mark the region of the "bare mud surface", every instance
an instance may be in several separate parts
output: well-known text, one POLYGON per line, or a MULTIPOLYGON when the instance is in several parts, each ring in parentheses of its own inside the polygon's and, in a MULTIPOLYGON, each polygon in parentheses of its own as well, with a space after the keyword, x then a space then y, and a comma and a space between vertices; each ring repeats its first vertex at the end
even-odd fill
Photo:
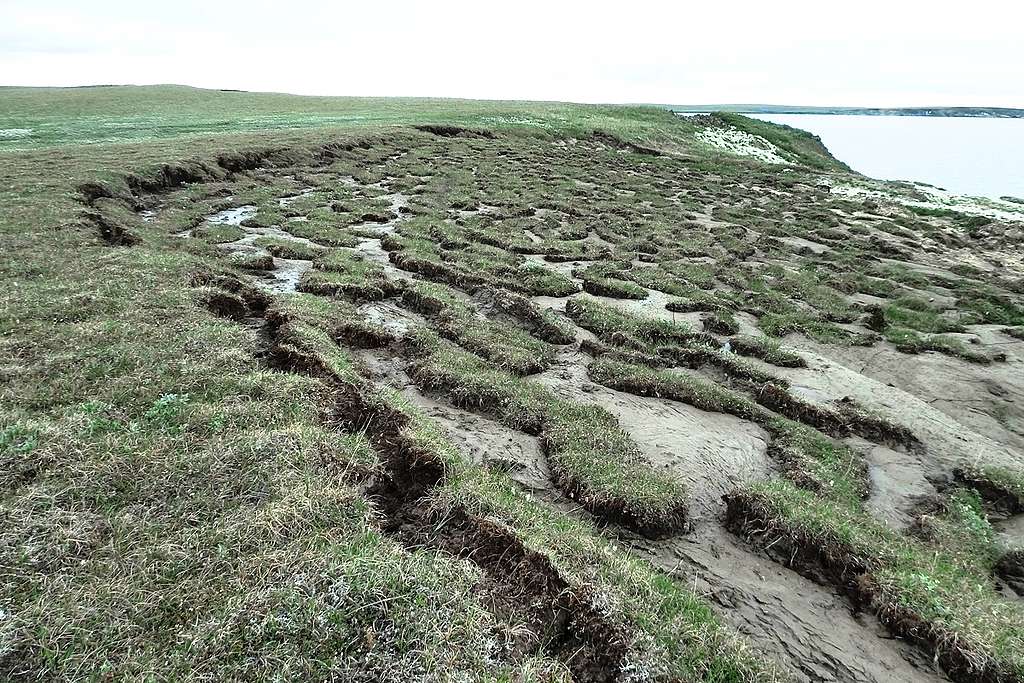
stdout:
POLYGON ((924 353, 908 362, 907 356, 882 343, 873 348, 847 347, 825 347, 808 340, 794 337, 787 342, 806 356, 810 367, 806 369, 780 369, 779 373, 791 382, 793 392, 808 400, 822 403, 850 396, 869 408, 909 428, 924 443, 928 456, 924 463, 928 476, 943 476, 966 457, 983 454, 993 461, 1020 465, 1024 440, 995 416, 1010 424, 1024 417, 1024 373, 1020 361, 1015 358, 985 366, 967 363, 940 354, 924 353))
POLYGON ((538 438, 506 427, 489 418, 454 406, 440 398, 428 395, 416 386, 393 357, 385 352, 375 351, 363 351, 357 356, 377 380, 400 391, 401 395, 414 406, 437 423, 456 446, 472 458, 473 463, 505 471, 524 488, 535 493, 551 492, 550 474, 538 438))
POLYGON ((789 666, 801 682, 833 681, 879 683, 930 682, 949 680, 934 671, 929 660, 908 644, 890 637, 871 615, 853 615, 847 599, 761 555, 755 553, 716 523, 701 524, 688 536, 657 543, 642 539, 629 539, 633 548, 663 570, 693 583, 697 591, 718 605, 724 618, 752 641, 759 651, 789 666))
POLYGON ((589 382, 585 366, 591 358, 574 347, 560 351, 556 364, 534 379, 563 397, 596 403, 615 415, 648 459, 657 466, 674 471, 688 486, 691 498, 690 519, 704 519, 716 516, 722 509, 721 496, 742 483, 764 479, 769 469, 766 432, 752 423, 726 414, 706 412, 671 400, 643 397, 614 390, 589 382))
POLYGON ((398 336, 404 335, 417 326, 422 326, 426 324, 425 319, 419 314, 399 306, 391 301, 379 301, 361 305, 358 310, 367 320, 380 326, 398 336))
POLYGON ((877 518, 898 529, 905 528, 914 521, 913 509, 920 501, 936 493, 936 489, 927 478, 927 472, 922 455, 897 451, 885 445, 874 444, 857 437, 846 440, 848 444, 864 456, 867 463, 870 480, 870 491, 866 506, 877 518))

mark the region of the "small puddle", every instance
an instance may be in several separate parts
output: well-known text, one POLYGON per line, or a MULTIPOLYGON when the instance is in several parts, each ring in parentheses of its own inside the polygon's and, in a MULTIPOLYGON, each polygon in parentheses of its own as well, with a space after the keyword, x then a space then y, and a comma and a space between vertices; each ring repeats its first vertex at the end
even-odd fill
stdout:
POLYGON ((205 221, 210 224, 229 225, 239 225, 244 221, 255 216, 257 212, 257 207, 253 205, 246 205, 235 208, 226 209, 207 217, 205 221))

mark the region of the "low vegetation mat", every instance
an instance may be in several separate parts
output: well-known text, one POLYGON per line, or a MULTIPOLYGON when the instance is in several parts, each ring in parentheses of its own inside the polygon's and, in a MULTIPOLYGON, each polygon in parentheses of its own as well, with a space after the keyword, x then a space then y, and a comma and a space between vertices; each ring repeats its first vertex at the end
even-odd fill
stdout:
POLYGON ((900 680, 929 661, 956 682, 1024 681, 1019 515, 1024 513, 1018 391, 1024 309, 1017 210, 978 199, 938 207, 929 188, 875 181, 850 173, 812 135, 735 115, 680 117, 660 108, 537 103, 324 98, 167 88, 6 89, 0 159, 5 295, 0 311, 0 680, 432 680, 765 683, 849 671, 881 671, 900 680), (849 619, 831 595, 837 589, 926 657, 903 656, 865 616, 849 619), (788 619, 803 612, 836 628, 834 647, 805 636, 788 619))

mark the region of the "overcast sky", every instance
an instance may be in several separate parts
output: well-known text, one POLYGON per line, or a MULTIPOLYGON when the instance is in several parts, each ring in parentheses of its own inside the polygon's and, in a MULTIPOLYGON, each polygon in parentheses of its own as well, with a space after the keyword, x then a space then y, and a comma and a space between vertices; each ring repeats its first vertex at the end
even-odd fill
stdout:
POLYGON ((961 2, 902 0, 835 2, 712 0, 661 2, 572 2, 521 0, 514 2, 405 2, 378 0, 356 2, 175 0, 171 2, 0 0, 0 85, 76 85, 106 83, 178 83, 206 87, 339 95, 392 95, 653 103, 762 103, 865 106, 978 105, 1024 107, 1024 4, 1010 0, 961 2))

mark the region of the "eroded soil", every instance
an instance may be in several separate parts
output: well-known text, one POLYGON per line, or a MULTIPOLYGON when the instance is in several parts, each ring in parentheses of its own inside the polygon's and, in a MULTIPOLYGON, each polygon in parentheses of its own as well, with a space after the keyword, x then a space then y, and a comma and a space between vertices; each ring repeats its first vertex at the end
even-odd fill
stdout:
MULTIPOLYGON (((997 287, 984 295, 1017 303, 1021 273, 1006 271, 998 281, 965 269, 960 276, 938 265, 970 239, 945 219, 926 221, 896 205, 858 203, 830 195, 801 170, 781 175, 752 165, 714 176, 689 165, 579 141, 570 146, 403 132, 386 155, 372 148, 352 150, 317 168, 254 167, 227 180, 229 207, 208 213, 206 224, 236 226, 245 234, 210 248, 272 259, 272 269, 242 275, 273 297, 306 290, 311 273, 372 273, 389 284, 375 293, 340 288, 335 296, 351 298, 363 320, 388 332, 393 343, 353 353, 371 381, 392 387, 435 422, 475 464, 506 472, 528 493, 569 514, 591 517, 556 487, 539 434, 505 424, 481 403, 475 406, 412 380, 405 342, 419 329, 439 325, 436 319, 412 308, 401 292, 421 282, 439 282, 458 290, 458 299, 484 317, 477 300, 482 291, 517 291, 572 332, 573 343, 553 345, 544 369, 525 378, 566 400, 602 407, 615 418, 651 468, 676 476, 687 489, 687 527, 660 539, 645 538, 599 518, 608 533, 665 572, 684 581, 715 604, 719 615, 800 681, 932 681, 945 679, 925 650, 893 637, 870 612, 860 612, 824 578, 802 576, 724 529, 722 495, 784 472, 769 450, 773 437, 762 425, 724 410, 705 410, 683 401, 610 389, 591 379, 592 344, 610 344, 620 352, 637 350, 630 339, 588 331, 566 315, 567 300, 588 298, 635 317, 705 329, 708 314, 728 310, 736 323, 731 334, 706 333, 707 349, 735 360, 729 339, 737 334, 776 339, 807 367, 782 367, 747 358, 750 367, 773 376, 796 399, 827 408, 847 398, 913 434, 917 447, 842 434, 868 472, 866 510, 897 531, 913 525, 920 502, 936 496, 966 459, 1020 467, 1024 462, 1024 342, 1002 333, 1007 324, 969 318, 974 290, 997 287), (931 336, 938 320, 966 322, 946 350, 907 354, 885 336, 918 308, 933 316, 914 330, 931 336), (266 246, 268 238, 314 251, 308 257, 273 255, 266 246), (352 258, 341 267, 318 260, 336 252, 352 258), (873 329, 867 317, 883 308, 883 328, 873 329), (789 316, 792 327, 770 326, 773 317, 789 316), (973 362, 957 355, 962 347, 981 355, 973 362), (603 294, 580 293, 596 285, 603 294)), ((749 381, 713 364, 664 362, 662 366, 745 395, 757 396, 749 381)), ((181 231, 168 210, 147 210, 143 218, 184 243, 200 243, 191 226, 181 231)), ((1021 543, 1019 516, 997 526, 1006 544, 1021 543)), ((173 187, 159 207, 195 201, 173 187)), ((500 333, 485 342, 493 349, 506 348, 500 333)))

